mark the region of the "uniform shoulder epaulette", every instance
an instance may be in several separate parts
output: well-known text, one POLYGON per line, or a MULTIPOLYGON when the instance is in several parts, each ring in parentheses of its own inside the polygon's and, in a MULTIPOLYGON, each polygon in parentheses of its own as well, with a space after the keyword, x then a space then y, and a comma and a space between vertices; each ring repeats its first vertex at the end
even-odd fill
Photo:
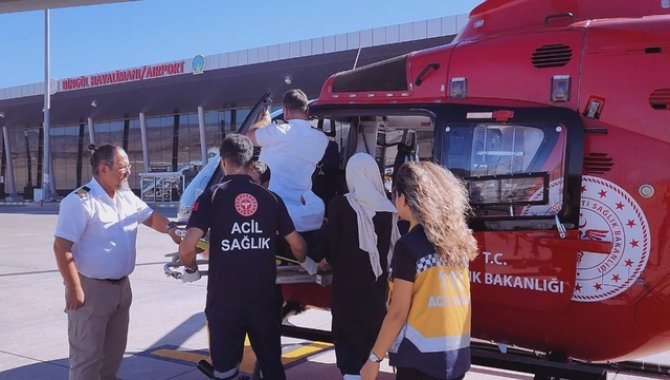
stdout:
POLYGON ((83 186, 76 191, 76 193, 80 198, 85 199, 90 191, 90 188, 86 186, 83 186))

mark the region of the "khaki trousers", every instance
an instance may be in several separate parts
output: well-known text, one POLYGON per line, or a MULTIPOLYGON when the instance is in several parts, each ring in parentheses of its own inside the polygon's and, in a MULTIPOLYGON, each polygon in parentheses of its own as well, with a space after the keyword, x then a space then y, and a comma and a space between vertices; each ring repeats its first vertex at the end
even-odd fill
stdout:
POLYGON ((129 321, 129 311, 132 300, 132 293, 130 283, 127 277, 120 280, 101 280, 88 278, 80 274, 80 280, 85 295, 84 306, 76 310, 67 310, 68 317, 69 357, 70 368, 69 375, 69 380, 115 380, 126 347, 129 321))

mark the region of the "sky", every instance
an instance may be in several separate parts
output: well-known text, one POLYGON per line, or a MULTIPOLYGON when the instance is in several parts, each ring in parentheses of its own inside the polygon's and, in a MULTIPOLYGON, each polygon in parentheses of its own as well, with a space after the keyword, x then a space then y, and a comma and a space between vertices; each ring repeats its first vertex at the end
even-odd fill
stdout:
MULTIPOLYGON (((142 0, 127 2, 53 9, 49 11, 51 78, 59 79, 190 58, 198 54, 209 55, 380 27, 453 15, 466 14, 483 0, 287 0, 277 1, 229 0, 142 0)), ((44 10, 0 14, 0 88, 44 82, 44 10)))

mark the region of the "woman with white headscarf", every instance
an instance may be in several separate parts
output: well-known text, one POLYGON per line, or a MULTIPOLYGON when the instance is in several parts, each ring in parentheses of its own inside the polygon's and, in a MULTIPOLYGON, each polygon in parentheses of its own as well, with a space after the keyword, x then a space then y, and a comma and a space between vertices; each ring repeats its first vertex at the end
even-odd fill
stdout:
POLYGON ((365 153, 357 153, 350 158, 346 167, 346 181, 349 192, 331 201, 328 208, 329 236, 329 248, 326 259, 333 269, 332 300, 332 327, 338 367, 345 379, 358 379, 360 369, 368 358, 386 312, 388 265, 395 241, 400 237, 398 232, 396 209, 386 196, 378 166, 373 157, 365 153))

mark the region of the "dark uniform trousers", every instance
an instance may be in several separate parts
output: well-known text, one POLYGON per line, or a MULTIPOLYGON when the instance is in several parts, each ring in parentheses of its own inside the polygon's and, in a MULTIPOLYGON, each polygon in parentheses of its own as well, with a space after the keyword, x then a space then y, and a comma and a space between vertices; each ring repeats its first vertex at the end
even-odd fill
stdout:
POLYGON ((237 375, 243 354, 245 337, 247 333, 261 371, 262 379, 271 380, 282 380, 286 379, 281 357, 280 319, 268 317, 277 314, 277 305, 271 304, 264 308, 255 308, 251 310, 206 310, 206 315, 210 331, 210 352, 217 377, 223 379, 230 379, 237 375))
POLYGON ((70 351, 69 356, 70 369, 69 374, 69 380, 115 380, 126 347, 129 322, 129 311, 132 300, 132 293, 129 279, 125 277, 118 280, 102 280, 89 278, 79 274, 80 280, 85 295, 84 306, 76 310, 67 310, 68 318, 68 331, 70 351))
MULTIPOLYGON (((398 367, 397 369, 396 380, 441 380, 438 378, 431 376, 413 368, 406 368, 398 367)), ((461 375, 461 376, 450 380, 463 380, 466 375, 461 375)))

